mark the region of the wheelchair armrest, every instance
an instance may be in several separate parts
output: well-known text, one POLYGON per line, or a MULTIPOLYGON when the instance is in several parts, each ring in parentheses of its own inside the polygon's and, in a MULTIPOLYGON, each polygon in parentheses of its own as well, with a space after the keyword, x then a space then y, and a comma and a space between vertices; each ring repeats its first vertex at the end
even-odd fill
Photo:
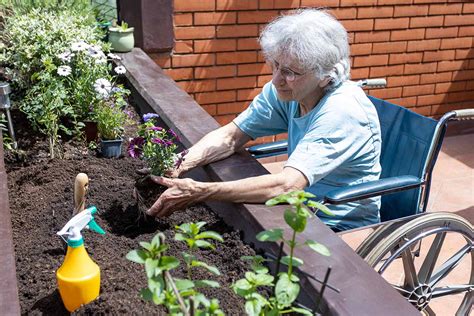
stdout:
POLYGON ((424 181, 417 177, 409 175, 405 175, 403 176, 391 177, 378 180, 345 187, 328 192, 324 198, 324 203, 335 204, 341 204, 351 202, 368 198, 411 189, 416 188, 422 185, 424 181))
POLYGON ((252 146, 247 149, 249 153, 250 153, 257 158, 261 158, 279 155, 288 153, 287 152, 288 143, 287 140, 281 140, 283 141, 279 141, 270 143, 256 145, 252 146))

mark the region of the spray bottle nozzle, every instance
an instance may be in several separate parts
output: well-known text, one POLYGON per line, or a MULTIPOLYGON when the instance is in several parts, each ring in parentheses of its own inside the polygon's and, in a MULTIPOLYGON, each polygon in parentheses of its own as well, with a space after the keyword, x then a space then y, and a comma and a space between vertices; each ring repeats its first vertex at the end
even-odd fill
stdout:
POLYGON ((67 238, 68 245, 75 245, 77 246, 82 244, 82 237, 81 233, 82 229, 87 228, 100 234, 105 234, 105 231, 95 222, 93 214, 97 212, 96 206, 92 206, 77 214, 70 220, 66 224, 57 234, 61 236, 63 239, 67 238))

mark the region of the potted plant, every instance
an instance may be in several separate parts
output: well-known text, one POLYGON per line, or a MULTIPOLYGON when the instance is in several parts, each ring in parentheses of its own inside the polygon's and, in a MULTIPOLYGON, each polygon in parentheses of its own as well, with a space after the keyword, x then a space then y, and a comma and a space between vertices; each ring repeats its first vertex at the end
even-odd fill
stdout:
POLYGON ((117 52, 128 52, 132 50, 134 46, 134 33, 133 35, 134 27, 129 27, 126 22, 122 21, 121 25, 117 26, 109 27, 109 31, 108 40, 111 45, 112 49, 117 52))

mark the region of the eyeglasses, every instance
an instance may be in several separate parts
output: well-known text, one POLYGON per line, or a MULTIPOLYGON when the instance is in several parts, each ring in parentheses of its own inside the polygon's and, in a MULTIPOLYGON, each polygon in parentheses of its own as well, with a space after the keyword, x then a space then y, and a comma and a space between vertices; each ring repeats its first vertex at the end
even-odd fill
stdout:
POLYGON ((302 76, 306 74, 307 73, 299 73, 287 68, 283 67, 281 67, 279 63, 275 61, 271 61, 270 63, 272 70, 274 76, 277 72, 279 70, 282 77, 287 81, 291 82, 295 80, 297 76, 302 76))

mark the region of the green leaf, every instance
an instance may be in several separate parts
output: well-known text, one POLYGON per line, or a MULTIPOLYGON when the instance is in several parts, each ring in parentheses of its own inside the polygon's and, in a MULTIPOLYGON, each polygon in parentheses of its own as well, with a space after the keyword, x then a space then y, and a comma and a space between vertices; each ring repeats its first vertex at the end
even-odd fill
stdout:
POLYGON ((196 226, 198 229, 199 230, 208 223, 204 222, 206 221, 203 221, 196 223, 196 226))
POLYGON ((244 279, 239 279, 241 280, 236 281, 231 287, 235 293, 242 297, 244 297, 251 293, 253 287, 248 280, 244 279))
POLYGON ((300 287, 298 283, 294 283, 291 281, 286 273, 280 275, 280 277, 276 284, 275 289, 275 295, 277 299, 278 303, 284 306, 290 306, 296 299, 300 291, 300 287))
POLYGON ((310 310, 303 308, 291 307, 291 310, 296 313, 306 315, 313 316, 314 314, 310 310))
POLYGON ((205 263, 206 262, 196 261, 192 261, 191 266, 194 267, 200 267, 204 268, 210 272, 216 275, 220 275, 220 273, 218 269, 214 266, 211 266, 205 263))
POLYGON ((177 226, 175 226, 176 229, 181 231, 185 233, 190 233, 191 231, 191 226, 190 228, 191 224, 189 223, 184 223, 184 224, 177 226))
POLYGON ((142 241, 143 242, 139 242, 140 246, 145 249, 149 251, 151 251, 152 247, 152 245, 150 243, 142 241))
POLYGON ((185 241, 187 240, 186 236, 181 233, 176 233, 174 237, 175 240, 178 241, 185 241))
POLYGON ((141 264, 144 264, 148 256, 147 255, 144 251, 140 249, 141 250, 133 250, 129 252, 126 256, 127 259, 134 262, 141 264))
POLYGON ((260 286, 268 286, 272 285, 274 278, 273 276, 266 274, 256 274, 255 277, 255 285, 260 286))
POLYGON ((298 213, 287 209, 284 213, 284 217, 285 221, 294 231, 299 232, 303 232, 306 226, 307 222, 307 218, 304 216, 299 216, 298 213))
POLYGON ((157 234, 153 237, 153 238, 151 242, 151 244, 153 247, 157 247, 160 246, 161 242, 160 240, 160 236, 163 234, 159 233, 157 234))
POLYGON ((147 277, 148 278, 154 277, 156 268, 158 265, 158 260, 154 260, 150 258, 147 258, 145 261, 145 269, 147 277))
POLYGON ((209 287, 216 288, 220 287, 219 283, 215 281, 209 280, 195 280, 196 287, 209 287))
POLYGON ((207 232, 203 232, 195 236, 195 239, 211 239, 216 240, 220 242, 222 242, 224 241, 221 235, 216 232, 212 231, 205 231, 207 232))
POLYGON ((151 290, 147 288, 142 288, 140 292, 142 298, 146 301, 152 301, 153 297, 153 294, 151 290))
POLYGON ((315 214, 320 210, 327 215, 331 216, 335 216, 335 214, 330 211, 328 207, 321 203, 314 201, 311 200, 307 202, 307 205, 313 208, 316 208, 316 210, 315 214))
POLYGON ((266 241, 273 242, 281 240, 283 237, 283 229, 279 228, 275 228, 277 229, 266 230, 261 232, 256 235, 256 238, 260 241, 264 242, 266 241))
POLYGON ((324 245, 312 240, 308 240, 304 243, 307 245, 313 250, 318 253, 324 256, 330 256, 330 252, 329 249, 325 246, 324 245))
POLYGON ((215 249, 215 248, 212 244, 207 241, 203 240, 196 240, 195 243, 197 247, 202 248, 206 248, 215 249))
MULTIPOLYGON (((303 260, 293 256, 292 261, 292 266, 294 267, 298 267, 304 264, 303 260)), ((283 256, 280 262, 288 266, 291 260, 290 256, 283 256)))
POLYGON ((194 288, 195 287, 195 283, 192 281, 185 279, 174 279, 174 282, 178 290, 178 291, 182 291, 194 288))
POLYGON ((162 256, 160 259, 160 268, 163 270, 170 270, 175 268, 179 266, 180 263, 178 259, 172 256, 162 256))
POLYGON ((261 295, 257 293, 251 293, 246 299, 246 301, 245 308, 248 315, 258 315, 262 314, 262 310, 268 303, 268 301, 261 295))

